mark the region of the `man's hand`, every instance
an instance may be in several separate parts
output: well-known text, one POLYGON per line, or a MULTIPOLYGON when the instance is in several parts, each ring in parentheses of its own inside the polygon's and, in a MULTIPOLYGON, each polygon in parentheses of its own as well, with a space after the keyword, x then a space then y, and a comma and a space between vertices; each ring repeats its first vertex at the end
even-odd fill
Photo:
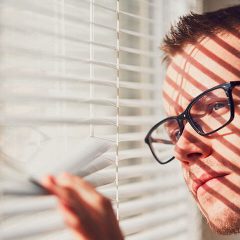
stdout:
POLYGON ((53 194, 58 198, 60 207, 67 225, 68 225, 74 234, 76 240, 97 240, 101 239, 106 240, 123 240, 123 237, 113 210, 110 200, 100 194, 89 184, 80 178, 69 174, 64 173, 58 177, 49 176, 43 179, 43 185, 53 194))

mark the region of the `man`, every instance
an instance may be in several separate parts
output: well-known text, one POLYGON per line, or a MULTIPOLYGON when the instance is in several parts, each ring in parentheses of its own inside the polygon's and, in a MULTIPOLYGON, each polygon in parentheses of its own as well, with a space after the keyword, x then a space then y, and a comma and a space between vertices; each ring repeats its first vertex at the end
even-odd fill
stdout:
MULTIPOLYGON (((239 130, 240 120, 240 5, 201 15, 191 14, 181 18, 179 22, 166 37, 162 48, 165 52, 168 66, 163 94, 165 110, 168 117, 154 126, 149 132, 145 139, 157 161, 161 163, 167 163, 172 160, 178 159, 181 163, 186 183, 201 211, 213 229, 217 232, 223 234, 231 234, 240 232, 240 134, 239 130), (164 159, 159 150, 161 145, 173 150, 173 154, 164 159)), ((109 200, 101 196, 88 184, 79 178, 65 174, 55 179, 51 176, 45 179, 44 183, 58 198, 67 223, 76 235, 76 239, 123 239, 109 200)))

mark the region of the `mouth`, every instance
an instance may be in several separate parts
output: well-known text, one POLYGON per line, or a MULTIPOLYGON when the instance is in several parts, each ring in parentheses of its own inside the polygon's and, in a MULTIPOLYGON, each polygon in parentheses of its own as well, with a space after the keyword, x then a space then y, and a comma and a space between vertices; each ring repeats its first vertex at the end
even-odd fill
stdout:
POLYGON ((199 178, 194 180, 193 182, 192 189, 194 193, 194 195, 197 195, 197 193, 200 187, 201 187, 205 184, 212 180, 216 179, 216 180, 220 179, 219 180, 224 177, 228 175, 227 173, 217 173, 219 174, 214 173, 216 174, 211 175, 213 174, 208 175, 210 174, 204 174, 199 178))

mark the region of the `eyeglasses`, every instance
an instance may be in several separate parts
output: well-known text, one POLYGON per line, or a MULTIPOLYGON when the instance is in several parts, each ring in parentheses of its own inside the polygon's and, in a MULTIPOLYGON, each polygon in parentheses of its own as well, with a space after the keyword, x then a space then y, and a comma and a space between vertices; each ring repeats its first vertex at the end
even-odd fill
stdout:
POLYGON ((232 82, 221 84, 205 91, 193 99, 187 107, 184 112, 177 116, 173 116, 162 120, 152 127, 146 136, 145 141, 148 145, 155 159, 161 164, 166 164, 174 159, 174 149, 176 144, 183 133, 185 125, 188 121, 191 126, 199 135, 206 136, 214 133, 229 124, 234 118, 234 103, 232 95, 233 89, 236 86, 240 86, 240 81, 232 81, 232 82))

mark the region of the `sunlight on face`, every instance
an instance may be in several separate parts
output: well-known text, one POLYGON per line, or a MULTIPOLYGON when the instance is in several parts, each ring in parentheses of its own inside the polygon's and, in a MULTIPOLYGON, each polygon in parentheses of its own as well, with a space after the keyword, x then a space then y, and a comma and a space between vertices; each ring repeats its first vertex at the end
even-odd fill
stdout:
MULTIPOLYGON (((185 180, 200 209, 212 228, 216 231, 222 234, 228 234, 240 232, 240 120, 240 87, 236 87, 233 91, 233 97, 235 104, 235 117, 231 123, 217 132, 207 136, 202 136, 196 133, 192 128, 188 122, 185 126, 184 131, 175 146, 175 155, 177 159, 181 161, 185 180)), ((163 92, 165 109, 169 116, 174 116, 182 113, 192 99, 204 91, 217 85, 227 82, 240 80, 240 47, 239 40, 234 33, 224 33, 211 37, 207 37, 193 45, 188 45, 184 48, 183 52, 173 57, 168 68, 163 92)), ((209 131, 217 128, 229 120, 230 116, 230 110, 224 90, 219 90, 202 99, 199 103, 194 106, 192 114, 196 117, 196 121, 203 126, 209 131), (209 113, 209 106, 213 112, 209 113)))

